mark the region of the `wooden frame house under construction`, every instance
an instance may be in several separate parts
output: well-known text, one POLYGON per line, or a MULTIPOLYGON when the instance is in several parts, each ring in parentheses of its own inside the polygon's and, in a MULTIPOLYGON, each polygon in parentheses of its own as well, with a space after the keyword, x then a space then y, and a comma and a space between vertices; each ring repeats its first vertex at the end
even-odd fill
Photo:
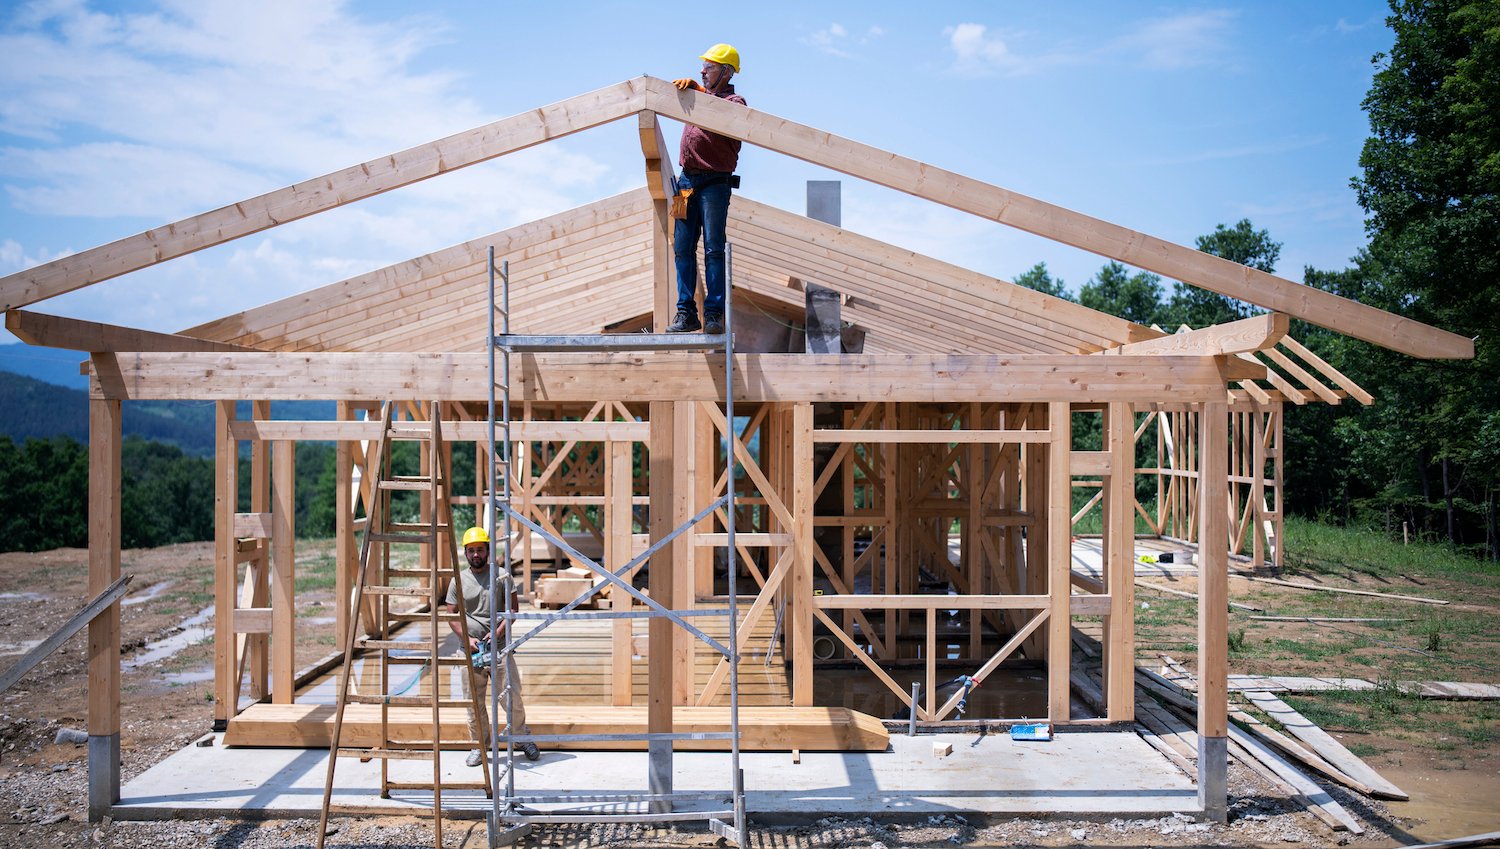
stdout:
MULTIPOLYGON (((910 696, 892 670, 915 668, 928 685, 915 707, 919 722, 952 721, 959 697, 938 698, 939 660, 980 680, 1014 656, 1046 667, 1045 717, 1056 725, 1134 719, 1134 540, 1139 515, 1155 534, 1199 543, 1199 794, 1208 816, 1225 815, 1227 567, 1231 549, 1280 560, 1281 405, 1373 399, 1285 334, 1293 317, 1421 358, 1472 358, 1471 340, 1321 291, 768 114, 643 76, 0 278, 7 326, 26 342, 91 352, 89 537, 91 593, 119 577, 121 401, 141 398, 217 401, 215 722, 250 740, 317 746, 324 722, 298 702, 298 688, 329 668, 295 669, 293 461, 296 440, 337 441, 339 634, 346 629, 361 520, 368 446, 380 427, 363 415, 391 399, 412 419, 440 418, 449 441, 476 444, 474 464, 487 467, 487 248, 509 263, 512 326, 520 333, 600 333, 664 327, 672 312, 671 156, 658 119, 680 121, 1270 309, 1243 322, 1174 333, 1139 325, 738 196, 729 223, 736 316, 735 421, 723 418, 724 366, 704 353, 534 353, 515 357, 516 500, 539 525, 585 532, 606 556, 638 551, 728 486, 738 487, 740 583, 756 593, 740 624, 741 642, 774 631, 785 683, 752 700, 745 747, 861 747, 862 719, 818 710, 815 686, 823 660, 866 667, 903 705, 910 696), (579 131, 618 120, 638 121, 645 187, 170 335, 61 318, 22 309, 67 292, 579 131), (834 291, 859 353, 805 354, 780 324, 802 322, 805 280, 834 291), (1099 715, 1080 719, 1070 696, 1072 623, 1098 617, 1104 661, 1099 715), (1091 577, 1072 570, 1073 522, 1092 509, 1102 510, 1103 570, 1091 577), (335 400, 337 422, 271 421, 277 400, 335 400), (1099 445, 1075 451, 1073 428, 1097 416, 1099 445), (250 502, 240 502, 237 455, 250 444, 250 502), (1158 484, 1154 510, 1136 500, 1140 477, 1158 484), (253 401, 249 419, 236 416, 236 401, 253 401)), ((635 639, 618 619, 597 689, 569 723, 638 721, 653 732, 705 721, 724 700, 726 663, 698 664, 691 636, 665 625, 635 639)), ((119 606, 90 623, 90 812, 99 817, 119 798, 119 606)), ((714 516, 649 559, 650 596, 686 608, 716 595, 716 552, 728 541, 714 516)), ((545 551, 522 539, 515 567, 532 593, 545 551)))

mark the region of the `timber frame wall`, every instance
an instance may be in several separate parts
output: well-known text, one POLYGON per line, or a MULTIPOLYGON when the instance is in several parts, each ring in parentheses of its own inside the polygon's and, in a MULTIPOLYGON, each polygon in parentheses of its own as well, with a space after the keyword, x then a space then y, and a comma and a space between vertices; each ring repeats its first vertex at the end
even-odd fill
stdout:
MULTIPOLYGON (((730 212, 738 291, 785 305, 802 303, 804 279, 841 293, 845 319, 865 333, 862 355, 736 354, 735 403, 755 412, 756 456, 747 435, 731 443, 749 497, 743 543, 764 583, 757 613, 784 606, 796 705, 812 699, 814 629, 821 624, 850 656, 892 663, 956 652, 982 670, 1015 651, 1048 661, 1050 717, 1067 719, 1068 619, 1081 615, 1107 615, 1108 719, 1129 716, 1131 624, 1126 564, 1137 505, 1130 490, 1137 474, 1161 480, 1154 530, 1225 544, 1200 551, 1200 796, 1207 814, 1223 819, 1227 713, 1225 625, 1228 542, 1263 548, 1262 527, 1281 518, 1279 494, 1268 505, 1266 480, 1280 481, 1280 402, 1372 400, 1286 336, 1289 317, 1422 358, 1473 358, 1473 340, 1039 200, 756 110, 643 76, 327 174, 0 278, 7 328, 28 343, 93 352, 90 403, 90 591, 106 588, 119 573, 120 401, 142 398, 218 401, 216 719, 227 720, 243 698, 295 699, 293 443, 301 438, 338 441, 340 596, 346 595, 361 493, 354 478, 375 425, 353 420, 359 407, 404 398, 409 416, 442 415, 451 440, 477 440, 471 405, 490 394, 486 354, 452 352, 482 341, 484 249, 512 259, 518 328, 546 322, 549 333, 592 333, 643 312, 662 330, 672 309, 671 157, 658 118, 677 120, 1275 311, 1252 319, 1169 335, 737 196, 730 212), (102 281, 577 132, 627 119, 644 161, 644 188, 171 334, 42 315, 21 308, 102 281), (1110 564, 1097 586, 1077 581, 1068 569, 1073 487, 1098 487, 1110 564), (962 634, 935 634, 932 595, 920 592, 924 569, 965 590, 962 634), (269 423, 267 404, 301 398, 338 401, 341 422, 269 423), (1150 412, 1174 444, 1165 464, 1136 468, 1135 416, 1150 412), (1103 415, 1106 444, 1098 451, 1072 451, 1071 422, 1079 411, 1103 415), (251 443, 250 504, 238 503, 236 449, 251 443), (1231 435, 1230 404, 1245 396, 1258 405, 1231 435), (959 564, 946 564, 945 523, 961 529, 959 564), (237 400, 254 401, 250 420, 235 420, 237 400)), ((538 354, 521 357, 513 397, 529 407, 518 438, 537 444, 533 507, 552 522, 589 515, 612 551, 685 518, 686 492, 731 486, 712 445, 729 428, 706 404, 724 396, 722 367, 697 354, 538 354), (569 466, 568 440, 601 444, 605 470, 569 466), (603 404, 593 422, 568 422, 566 410, 603 404), (588 494, 600 504, 546 503, 588 494)), ((90 816, 105 816, 119 794, 119 607, 90 623, 90 816)), ((672 607, 710 590, 713 526, 652 557, 651 596, 672 607)), ((682 674, 670 627, 651 628, 650 731, 670 730, 672 704, 715 698, 682 674)), ((921 715, 947 717, 951 706, 927 701, 921 715)))

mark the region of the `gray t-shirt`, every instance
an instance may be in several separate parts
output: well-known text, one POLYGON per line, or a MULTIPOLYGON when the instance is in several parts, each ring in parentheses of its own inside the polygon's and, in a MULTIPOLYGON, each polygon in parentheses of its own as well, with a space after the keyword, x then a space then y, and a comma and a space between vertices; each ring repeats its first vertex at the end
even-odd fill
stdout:
POLYGON ((472 638, 480 638, 489 633, 490 598, 490 574, 488 568, 477 571, 471 568, 460 569, 461 580, 456 584, 451 582, 447 592, 446 603, 455 607, 458 603, 457 591, 461 583, 464 611, 468 614, 467 619, 468 634, 472 638))

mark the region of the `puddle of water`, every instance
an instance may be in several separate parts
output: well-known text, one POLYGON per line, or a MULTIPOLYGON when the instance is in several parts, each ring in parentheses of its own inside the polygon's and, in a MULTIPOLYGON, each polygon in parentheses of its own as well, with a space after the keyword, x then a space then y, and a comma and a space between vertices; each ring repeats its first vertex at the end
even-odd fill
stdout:
POLYGON ((165 581, 153 585, 140 593, 131 595, 121 602, 122 606, 130 606, 140 604, 158 597, 163 594, 175 584, 171 581, 165 581))
POLYGON ((24 655, 43 642, 45 638, 33 640, 25 641, 18 643, 0 643, 0 657, 24 655))
POLYGON ((141 650, 122 662, 122 669, 131 670, 167 658, 188 647, 211 637, 213 633, 211 623, 214 612, 213 606, 209 606, 180 624, 182 630, 159 640, 146 644, 141 650))
POLYGON ((164 680, 171 684, 180 685, 212 681, 214 677, 213 667, 209 666, 201 669, 174 673, 168 673, 163 676, 164 680))
POLYGON ((1500 830, 1500 807, 1495 800, 1500 798, 1500 773, 1493 768, 1457 769, 1449 771, 1422 772, 1406 770, 1399 766, 1382 766, 1380 772, 1412 796, 1409 802, 1390 801, 1385 803, 1397 816, 1421 820, 1408 831, 1421 840, 1434 841, 1500 830))
POLYGON ((38 601, 48 598, 45 594, 30 592, 8 592, 6 593, 0 593, 0 601, 38 601))

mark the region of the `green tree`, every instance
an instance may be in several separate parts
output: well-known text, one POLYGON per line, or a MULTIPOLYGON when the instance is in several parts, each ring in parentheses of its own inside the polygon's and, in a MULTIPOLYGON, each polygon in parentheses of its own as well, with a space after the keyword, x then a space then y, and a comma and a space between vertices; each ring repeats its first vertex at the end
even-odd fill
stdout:
POLYGON ((1014 283, 1052 296, 1069 300, 1073 300, 1066 288, 1063 280, 1059 278, 1054 278, 1050 275, 1045 262, 1040 262, 1016 277, 1014 283))
POLYGON ((1131 275, 1124 265, 1112 261, 1104 266, 1094 277, 1080 288, 1079 301, 1082 305, 1135 322, 1148 325, 1158 321, 1161 310, 1162 288, 1159 275, 1143 271, 1131 275))
MULTIPOLYGON (((1173 294, 1162 316, 1165 329, 1173 330, 1183 324, 1198 328, 1249 317, 1259 311, 1254 306, 1242 301, 1176 281, 1173 286, 1173 294)), ((1268 230, 1256 230, 1248 219, 1242 219, 1230 228, 1220 223, 1212 233, 1197 238, 1196 247, 1200 251, 1269 273, 1274 272, 1282 244, 1271 239, 1268 230)))
POLYGON ((1321 281, 1351 287, 1359 300, 1477 339, 1475 360, 1459 363, 1416 361, 1380 348, 1351 342, 1343 358, 1357 368, 1352 375, 1381 399, 1379 407, 1339 423, 1346 443, 1374 446, 1361 471, 1363 495, 1386 511, 1409 512, 1424 526, 1457 545, 1483 546, 1491 558, 1500 558, 1496 513, 1500 468, 1494 461, 1493 435, 1500 432, 1500 267, 1500 116, 1495 93, 1500 90, 1500 3, 1468 0, 1392 0, 1388 23, 1396 36, 1391 52, 1374 57, 1377 69, 1364 104, 1372 130, 1359 158, 1363 174, 1352 182, 1366 215, 1370 244, 1356 280, 1321 281))

